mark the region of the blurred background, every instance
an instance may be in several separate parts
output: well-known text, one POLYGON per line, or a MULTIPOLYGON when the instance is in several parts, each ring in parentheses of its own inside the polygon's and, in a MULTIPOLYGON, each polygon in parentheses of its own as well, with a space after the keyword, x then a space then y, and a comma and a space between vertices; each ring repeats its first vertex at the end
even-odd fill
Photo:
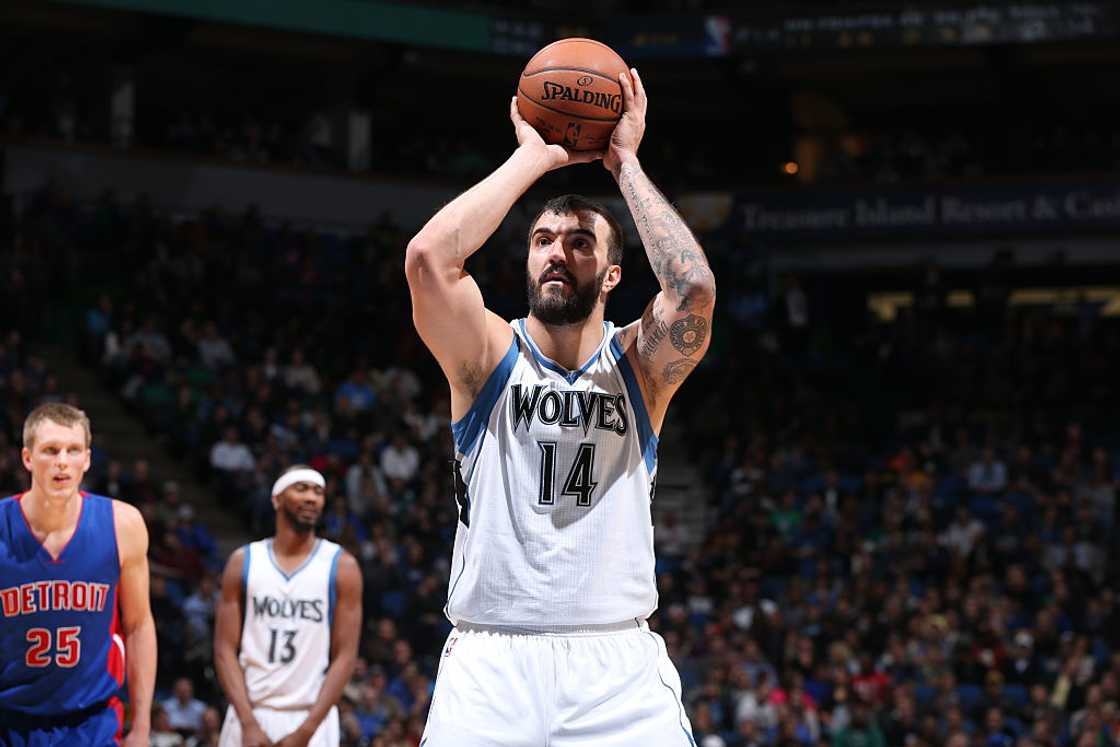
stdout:
MULTIPOLYGON (((541 45, 571 35, 606 41, 640 70, 651 100, 642 163, 701 237, 719 282, 712 350, 673 403, 662 437, 655 515, 661 607, 652 619, 678 667, 699 747, 1108 747, 1120 744, 1120 627, 1116 493, 1120 452, 1120 120, 1120 6, 1113 1, 722 3, 705 0, 603 1, 577 9, 558 1, 397 4, 376 0, 195 3, 184 0, 8 1, 0 9, 0 485, 12 493, 28 483, 18 455, 23 417, 40 401, 71 401, 92 415, 95 459, 85 487, 137 504, 148 519, 160 656, 154 745, 213 745, 224 703, 211 666, 215 579, 231 549, 272 531, 268 487, 287 464, 308 461, 330 479, 322 532, 358 556, 365 576, 362 659, 341 705, 347 745, 417 746, 447 623, 442 615, 456 511, 445 480, 451 448, 446 384, 413 331, 402 269, 406 241, 438 207, 498 165, 514 147, 507 106, 522 66, 541 45)), ((546 197, 575 190, 604 200, 631 226, 610 175, 596 164, 547 174, 470 264, 492 309, 508 318, 525 313, 523 269, 527 223, 546 197)), ((635 320, 657 287, 632 230, 622 283, 607 311, 616 324, 635 320)))

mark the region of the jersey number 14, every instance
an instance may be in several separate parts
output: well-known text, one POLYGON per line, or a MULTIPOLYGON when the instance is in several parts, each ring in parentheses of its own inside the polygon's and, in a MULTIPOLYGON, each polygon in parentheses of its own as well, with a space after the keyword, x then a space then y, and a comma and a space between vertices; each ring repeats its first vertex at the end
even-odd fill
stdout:
MULTIPOLYGON (((594 468, 595 444, 586 442, 579 445, 576 456, 569 469, 560 495, 576 498, 576 506, 590 506, 592 502, 592 495, 598 484, 593 478, 594 468)), ((537 442, 541 452, 541 480, 538 504, 543 505, 555 505, 555 482, 557 442, 537 442)))

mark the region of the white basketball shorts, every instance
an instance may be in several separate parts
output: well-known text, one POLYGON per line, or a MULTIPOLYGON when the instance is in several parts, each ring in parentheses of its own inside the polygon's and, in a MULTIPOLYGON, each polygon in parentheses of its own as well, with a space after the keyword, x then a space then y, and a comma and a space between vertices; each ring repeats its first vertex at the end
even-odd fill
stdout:
MULTIPOLYGON (((277 710, 266 708, 254 708, 253 713, 265 734, 274 742, 279 740, 295 731, 304 722, 310 710, 277 710)), ((340 747, 340 725, 337 707, 332 707, 308 743, 308 747, 340 747)), ((240 722, 233 707, 229 707, 219 737, 219 747, 242 747, 242 731, 240 722)))
POLYGON ((615 626, 600 626, 580 632, 548 633, 523 633, 495 627, 461 624, 450 633, 442 653, 435 687, 421 747, 695 747, 690 724, 682 705, 680 676, 668 657, 663 639, 642 622, 633 621, 615 626))

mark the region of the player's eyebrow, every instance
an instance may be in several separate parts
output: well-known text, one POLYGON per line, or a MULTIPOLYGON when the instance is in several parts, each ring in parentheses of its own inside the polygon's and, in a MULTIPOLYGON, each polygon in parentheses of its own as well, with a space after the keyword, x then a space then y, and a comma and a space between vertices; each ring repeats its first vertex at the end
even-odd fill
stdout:
POLYGON ((558 233, 570 236, 584 236, 593 241, 597 239, 594 232, 588 229, 582 228, 575 228, 558 232, 552 229, 545 227, 539 227, 533 230, 532 238, 534 238, 539 234, 545 234, 554 235, 558 233))

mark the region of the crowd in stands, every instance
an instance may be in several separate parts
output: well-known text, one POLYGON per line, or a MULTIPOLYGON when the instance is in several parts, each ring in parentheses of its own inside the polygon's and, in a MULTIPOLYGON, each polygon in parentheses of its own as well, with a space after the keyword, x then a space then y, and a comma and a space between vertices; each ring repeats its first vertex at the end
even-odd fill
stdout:
MULTIPOLYGON (((680 392, 673 416, 707 473, 708 519, 700 534, 668 517, 657 529, 660 606, 650 625, 662 634, 682 676, 686 704, 699 747, 936 747, 1114 747, 1120 744, 1120 609, 1116 595, 1117 401, 1120 330, 1094 306, 1069 314, 1008 308, 994 281, 973 312, 952 311, 936 272, 924 274, 913 308, 891 321, 837 330, 811 288, 790 279, 763 315, 752 314, 750 289, 723 282, 711 359, 680 392)), ((263 225, 258 216, 212 213, 177 222, 139 202, 124 206, 108 196, 90 210, 77 210, 57 189, 37 195, 23 220, 30 236, 46 247, 69 244, 81 255, 88 288, 79 325, 82 357, 173 453, 188 461, 255 538, 269 531, 268 485, 290 462, 308 462, 328 476, 329 501, 321 531, 350 548, 363 567, 365 620, 359 665, 341 703, 346 745, 417 746, 447 623, 441 614, 457 512, 446 486, 451 445, 443 380, 412 332, 402 270, 407 231, 384 218, 358 239, 263 225)), ((166 524, 153 545, 153 602, 160 629, 161 744, 210 743, 222 703, 210 667, 215 572, 223 559, 174 490, 117 454, 94 477, 98 488, 138 503, 166 524)), ((475 269, 499 313, 515 316, 523 286, 517 236, 475 269)), ((42 366, 31 376, 6 373, 7 431, 49 386, 42 366)), ((0 364, 18 354, 35 371, 22 339, 7 337, 0 364)), ((2 474, 14 485, 21 470, 18 461, 2 474)), ((625 303, 607 313, 621 321, 631 312, 625 303)))
MULTIPOLYGON (((810 159, 801 170, 798 183, 826 185, 847 184, 880 185, 933 183, 1024 176, 1106 173, 1120 165, 1120 130, 1108 123, 1024 119, 963 122, 960 116, 943 119, 935 117, 918 126, 806 131, 790 142, 786 135, 757 133, 744 142, 738 121, 712 122, 708 138, 652 138, 643 144, 643 157, 650 172, 693 188, 732 188, 788 185, 792 181, 781 169, 787 159, 810 159), (797 139, 812 142, 809 152, 798 155, 797 139)), ((407 120, 396 123, 379 121, 361 166, 348 162, 341 110, 309 103, 300 109, 256 106, 251 99, 240 106, 207 108, 187 102, 149 101, 142 88, 137 101, 136 125, 123 137, 112 131, 92 90, 78 81, 79 73, 61 65, 34 90, 0 90, 0 136, 142 149, 243 164, 346 173, 365 169, 372 173, 466 182, 483 177, 506 157, 513 142, 508 131, 478 132, 464 139, 458 129, 433 122, 429 128, 417 129, 407 120)), ((681 112, 662 123, 663 131, 680 128, 681 112)))

